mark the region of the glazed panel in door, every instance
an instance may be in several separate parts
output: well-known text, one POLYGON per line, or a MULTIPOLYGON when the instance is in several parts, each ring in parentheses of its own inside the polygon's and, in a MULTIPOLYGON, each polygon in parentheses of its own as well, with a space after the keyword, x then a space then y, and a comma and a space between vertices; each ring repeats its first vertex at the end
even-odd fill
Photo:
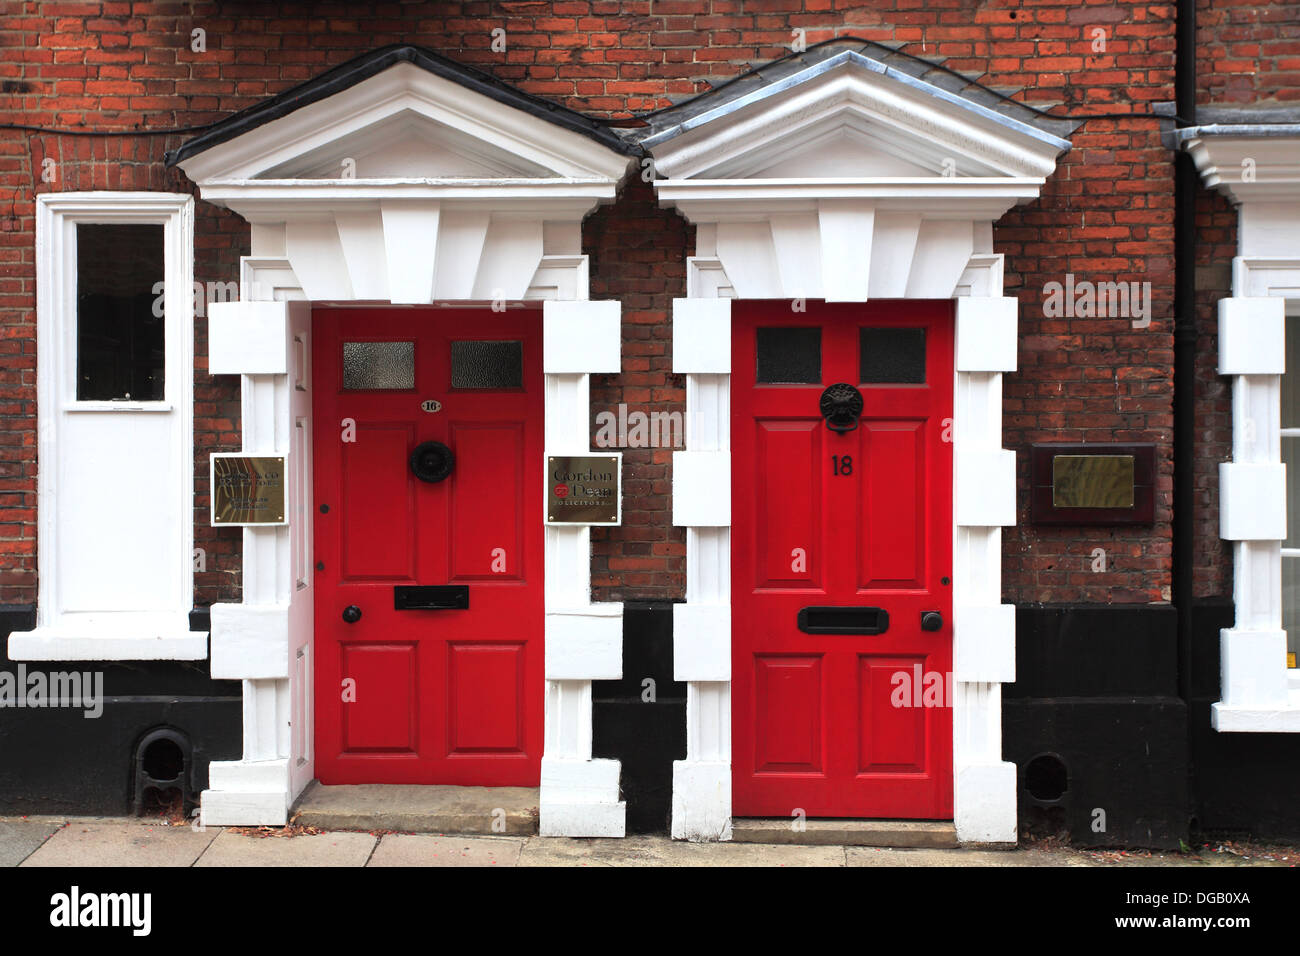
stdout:
POLYGON ((796 313, 787 302, 737 304, 733 309, 732 421, 733 812, 738 816, 852 817, 950 819, 952 814, 951 645, 953 314, 950 302, 882 301, 863 304, 813 304, 796 313))
POLYGON ((317 308, 314 339, 316 746, 317 777, 324 783, 402 783, 536 786, 539 780, 543 718, 543 528, 540 492, 543 455, 540 314, 534 310, 497 312, 361 308, 317 308), (436 441, 422 462, 420 478, 412 454, 436 441))

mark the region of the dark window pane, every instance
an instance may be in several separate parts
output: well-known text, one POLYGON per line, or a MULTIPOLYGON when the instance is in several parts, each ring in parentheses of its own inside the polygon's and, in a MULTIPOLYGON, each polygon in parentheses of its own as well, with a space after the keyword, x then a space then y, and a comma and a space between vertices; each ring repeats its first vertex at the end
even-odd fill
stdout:
POLYGON ((860 333, 860 383, 885 383, 920 384, 926 382, 926 353, 925 332, 924 328, 861 328, 860 333))
POLYGON ((164 370, 165 364, 162 283, 164 276, 164 226, 160 224, 79 224, 77 228, 77 399, 83 401, 125 399, 156 402, 164 398, 164 370))
POLYGON ((381 342, 350 342, 343 342, 343 387, 347 390, 405 390, 415 388, 414 355, 414 343, 409 341, 381 342))
POLYGON ((489 389, 522 388, 522 347, 519 341, 481 341, 453 341, 451 357, 451 384, 453 388, 489 389))
POLYGON ((761 384, 815 384, 821 381, 821 328, 795 327, 791 328, 757 328, 757 382, 761 384))

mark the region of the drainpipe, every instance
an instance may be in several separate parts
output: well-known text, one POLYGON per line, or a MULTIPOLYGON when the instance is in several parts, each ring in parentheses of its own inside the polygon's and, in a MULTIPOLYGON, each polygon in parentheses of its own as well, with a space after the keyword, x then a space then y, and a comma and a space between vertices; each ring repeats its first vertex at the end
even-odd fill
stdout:
MULTIPOLYGON (((1174 436, 1172 596, 1177 612, 1178 672, 1179 695, 1187 705, 1188 754, 1190 767, 1192 734, 1192 624, 1195 523, 1195 410, 1196 361, 1195 204, 1200 180, 1188 153, 1180 149, 1175 156, 1175 262, 1173 404, 1174 436)), ((1195 0, 1177 0, 1175 90, 1178 126, 1195 126, 1196 100, 1196 31, 1195 0)))

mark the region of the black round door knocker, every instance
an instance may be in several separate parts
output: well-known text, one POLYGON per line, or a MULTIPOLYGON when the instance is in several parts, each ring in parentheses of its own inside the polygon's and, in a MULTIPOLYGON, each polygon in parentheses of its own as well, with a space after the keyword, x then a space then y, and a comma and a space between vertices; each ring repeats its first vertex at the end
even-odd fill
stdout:
POLYGON ((858 420, 864 408, 863 396, 857 388, 847 383, 837 383, 826 387, 820 399, 820 411, 825 419, 828 428, 838 433, 844 433, 858 428, 858 420))
POLYGON ((440 482, 447 478, 453 470, 455 462, 454 455, 449 447, 439 441, 427 441, 418 445, 411 453, 409 463, 412 473, 421 481, 432 483, 440 482))

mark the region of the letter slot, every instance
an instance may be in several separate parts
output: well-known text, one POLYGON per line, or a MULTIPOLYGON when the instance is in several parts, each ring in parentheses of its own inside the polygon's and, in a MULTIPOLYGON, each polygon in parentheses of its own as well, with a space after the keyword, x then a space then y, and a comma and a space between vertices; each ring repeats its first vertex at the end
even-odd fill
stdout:
POLYGON ((394 609, 399 610, 446 610, 469 609, 469 591, 466 585, 442 585, 440 586, 394 586, 394 609))
POLYGON ((802 632, 810 634, 849 634, 872 635, 881 634, 888 630, 889 622, 888 612, 882 608, 861 606, 809 606, 798 610, 797 625, 802 632))

